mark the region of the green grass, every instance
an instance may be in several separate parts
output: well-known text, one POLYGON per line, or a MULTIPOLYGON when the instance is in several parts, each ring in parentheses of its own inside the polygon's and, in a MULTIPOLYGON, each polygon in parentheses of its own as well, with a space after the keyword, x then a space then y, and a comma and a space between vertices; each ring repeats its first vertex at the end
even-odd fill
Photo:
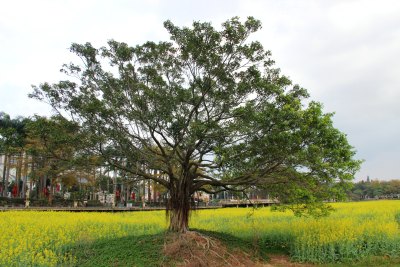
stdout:
POLYGON ((162 251, 164 236, 162 233, 157 235, 129 236, 120 238, 96 240, 92 242, 82 243, 76 246, 71 249, 72 254, 76 257, 77 261, 76 266, 95 266, 99 267, 118 266, 160 266, 163 260, 162 251))
POLYGON ((374 256, 370 256, 372 257, 363 258, 362 260, 352 263, 337 263, 325 264, 319 266, 321 267, 399 267, 400 265, 400 258, 393 258, 374 256))

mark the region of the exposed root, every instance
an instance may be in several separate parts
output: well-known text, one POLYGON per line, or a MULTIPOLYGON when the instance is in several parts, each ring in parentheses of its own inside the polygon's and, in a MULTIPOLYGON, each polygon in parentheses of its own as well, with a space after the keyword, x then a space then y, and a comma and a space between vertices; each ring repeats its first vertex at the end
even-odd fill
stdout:
POLYGON ((164 245, 164 253, 169 261, 163 265, 170 267, 171 263, 177 266, 183 266, 187 267, 192 266, 246 266, 263 266, 255 262, 250 255, 241 251, 238 251, 233 254, 229 252, 225 245, 224 245, 219 241, 213 238, 205 236, 199 233, 190 231, 183 234, 171 234, 167 236, 164 245))

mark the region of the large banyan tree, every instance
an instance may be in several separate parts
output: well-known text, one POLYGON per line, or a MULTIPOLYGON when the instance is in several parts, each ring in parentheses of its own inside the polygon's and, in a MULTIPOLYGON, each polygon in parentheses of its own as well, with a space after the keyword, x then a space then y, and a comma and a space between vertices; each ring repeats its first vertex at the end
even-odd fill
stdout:
POLYGON ((219 31, 209 23, 194 22, 192 27, 178 27, 168 20, 164 24, 170 35, 170 41, 156 43, 151 41, 133 47, 113 40, 109 41, 107 47, 96 48, 89 44, 72 44, 71 49, 82 61, 78 64, 65 64, 62 70, 71 78, 54 84, 45 83, 34 87, 32 97, 48 102, 58 111, 81 125, 81 130, 89 133, 92 152, 100 154, 110 165, 141 178, 152 180, 168 189, 169 197, 170 230, 182 232, 187 231, 191 197, 196 190, 212 193, 224 190, 242 190, 250 187, 263 187, 282 202, 313 203, 318 200, 331 199, 340 196, 344 187, 358 169, 360 162, 353 159, 355 152, 348 143, 345 135, 332 126, 331 114, 324 114, 320 102, 306 101, 309 96, 305 89, 293 84, 274 67, 269 53, 258 41, 249 41, 249 36, 261 28, 261 22, 250 16, 244 23, 235 17, 223 23, 219 31))

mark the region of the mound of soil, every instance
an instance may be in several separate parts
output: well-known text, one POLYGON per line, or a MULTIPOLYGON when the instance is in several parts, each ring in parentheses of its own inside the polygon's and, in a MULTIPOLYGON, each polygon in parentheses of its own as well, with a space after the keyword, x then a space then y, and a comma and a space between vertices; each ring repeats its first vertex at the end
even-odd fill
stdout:
POLYGON ((190 231, 183 234, 173 233, 169 234, 166 238, 163 251, 167 261, 164 266, 170 266, 172 265, 189 267, 218 266, 264 266, 264 265, 255 261, 254 257, 242 251, 229 251, 227 247, 220 241, 211 237, 207 237, 197 232, 190 231))

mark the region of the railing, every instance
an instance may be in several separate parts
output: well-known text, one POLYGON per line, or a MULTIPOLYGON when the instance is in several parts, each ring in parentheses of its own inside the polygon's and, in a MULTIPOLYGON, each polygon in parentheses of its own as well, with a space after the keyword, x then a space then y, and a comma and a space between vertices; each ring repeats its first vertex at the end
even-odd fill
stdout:
POLYGON ((268 206, 279 203, 277 200, 271 199, 262 199, 242 200, 237 200, 233 199, 231 200, 221 200, 220 203, 222 207, 235 207, 233 206, 240 207, 259 206, 268 206))

